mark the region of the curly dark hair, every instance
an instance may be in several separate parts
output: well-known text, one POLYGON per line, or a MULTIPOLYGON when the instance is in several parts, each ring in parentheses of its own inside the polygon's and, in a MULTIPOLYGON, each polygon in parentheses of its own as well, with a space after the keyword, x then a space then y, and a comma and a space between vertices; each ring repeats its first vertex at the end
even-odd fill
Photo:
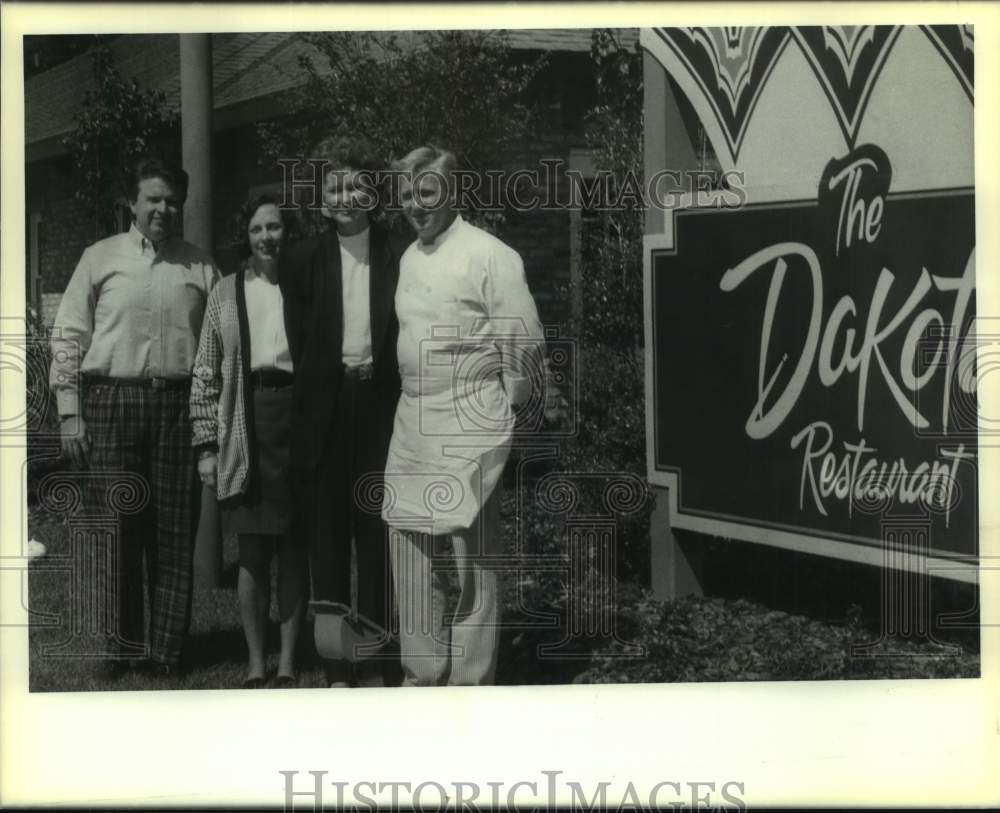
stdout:
POLYGON ((267 205, 274 205, 279 210, 284 230, 284 239, 286 244, 296 239, 300 235, 299 221, 294 212, 288 209, 282 208, 280 199, 276 194, 266 193, 251 197, 240 208, 234 218, 234 228, 233 241, 239 248, 241 260, 251 256, 251 252, 248 235, 249 223, 260 207, 267 205))

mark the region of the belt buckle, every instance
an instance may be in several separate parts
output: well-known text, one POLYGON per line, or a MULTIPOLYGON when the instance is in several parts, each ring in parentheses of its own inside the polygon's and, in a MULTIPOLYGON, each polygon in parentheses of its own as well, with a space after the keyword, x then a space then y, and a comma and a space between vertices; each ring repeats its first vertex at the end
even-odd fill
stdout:
POLYGON ((374 371, 372 364, 366 364, 358 366, 357 370, 359 380, 367 381, 372 379, 374 371))
POLYGON ((157 390, 163 390, 167 389, 168 385, 168 380, 164 378, 153 377, 151 380, 151 385, 152 389, 157 390))

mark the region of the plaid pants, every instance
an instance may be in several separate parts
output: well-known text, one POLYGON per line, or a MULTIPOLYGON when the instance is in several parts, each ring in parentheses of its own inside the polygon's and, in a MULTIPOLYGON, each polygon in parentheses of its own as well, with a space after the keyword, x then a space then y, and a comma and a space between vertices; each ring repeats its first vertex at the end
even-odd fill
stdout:
MULTIPOLYGON (((144 614, 142 562, 144 553, 150 606, 149 657, 159 663, 177 665, 190 622, 193 578, 193 549, 197 518, 197 480, 189 417, 189 388, 157 390, 124 384, 99 384, 89 386, 83 404, 90 450, 89 461, 91 471, 109 474, 128 472, 140 475, 149 485, 149 502, 138 514, 120 516, 114 551, 99 551, 98 582, 106 608, 109 654, 119 656, 142 651, 144 614)), ((90 498, 106 504, 105 493, 93 493, 90 498)))

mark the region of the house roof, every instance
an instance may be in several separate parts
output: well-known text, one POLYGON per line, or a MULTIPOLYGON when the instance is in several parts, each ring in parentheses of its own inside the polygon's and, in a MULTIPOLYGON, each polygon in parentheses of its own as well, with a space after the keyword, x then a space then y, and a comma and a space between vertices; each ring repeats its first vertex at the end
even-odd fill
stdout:
MULTIPOLYGON (((288 90, 301 84, 304 76, 299 64, 299 57, 318 53, 296 32, 213 34, 214 107, 218 111, 248 101, 288 90)), ((90 54, 85 53, 25 81, 25 143, 29 146, 61 137, 73 129, 75 116, 82 111, 85 92, 95 89, 90 54)), ((122 76, 137 81, 141 87, 163 91, 169 108, 180 109, 179 47, 177 34, 118 35, 109 45, 122 76)), ((519 50, 586 52, 590 49, 591 29, 513 29, 507 31, 510 47, 519 50)), ((622 33, 623 44, 631 47, 638 39, 635 29, 624 29, 622 33)))

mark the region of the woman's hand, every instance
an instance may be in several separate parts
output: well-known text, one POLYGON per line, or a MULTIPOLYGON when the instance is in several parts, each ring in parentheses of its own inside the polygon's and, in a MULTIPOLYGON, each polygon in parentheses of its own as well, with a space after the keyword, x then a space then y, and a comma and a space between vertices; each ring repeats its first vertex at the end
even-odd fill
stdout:
POLYGON ((213 452, 203 452, 198 461, 198 474, 202 483, 214 490, 217 485, 217 454, 213 452))

